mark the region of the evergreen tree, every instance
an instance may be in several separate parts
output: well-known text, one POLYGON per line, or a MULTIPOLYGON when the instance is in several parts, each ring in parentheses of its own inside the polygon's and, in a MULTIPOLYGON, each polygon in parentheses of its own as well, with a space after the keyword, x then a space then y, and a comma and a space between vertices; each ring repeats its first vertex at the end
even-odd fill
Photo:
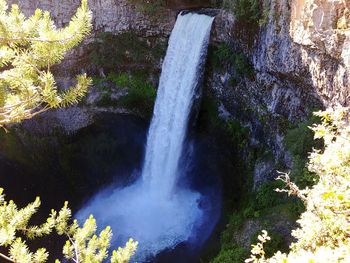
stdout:
MULTIPOLYGON (((56 28, 48 12, 44 12, 38 9, 32 17, 26 18, 21 12, 17 5, 13 5, 10 10, 4 0, 0 0, 0 127, 32 117, 49 109, 67 106, 77 102, 84 96, 92 81, 85 74, 77 76, 77 85, 60 93, 50 69, 53 65, 61 62, 67 52, 79 44, 91 29, 92 14, 87 5, 87 0, 83 0, 75 15, 67 27, 60 29, 56 28)), ((12 200, 7 202, 3 193, 3 189, 0 188, 0 247, 5 248, 9 255, 0 252, 0 257, 10 262, 23 263, 40 263, 47 262, 49 254, 45 247, 31 253, 25 241, 49 235, 55 232, 68 238, 63 250, 64 259, 78 263, 99 263, 108 258, 108 252, 112 235, 111 228, 107 227, 97 235, 97 226, 94 217, 90 216, 81 228, 76 220, 71 221, 71 211, 66 202, 59 212, 52 210, 45 223, 39 226, 28 224, 40 205, 39 197, 32 203, 20 209, 12 200)), ((127 263, 136 251, 137 243, 130 239, 124 248, 119 248, 110 255, 111 263, 127 263)))
MULTIPOLYGON (((81 228, 76 220, 71 221, 71 211, 68 207, 67 201, 59 212, 52 210, 50 215, 47 219, 46 222, 39 226, 29 224, 30 220, 40 206, 40 199, 38 198, 32 203, 23 208, 19 209, 13 201, 6 202, 3 191, 0 187, 0 246, 8 248, 9 254, 8 256, 4 254, 0 253, 0 257, 11 262, 22 263, 46 263, 49 255, 45 248, 41 248, 34 252, 30 251, 23 236, 30 240, 49 235, 54 231, 59 235, 63 235, 69 238, 63 248, 63 254, 66 260, 70 260, 76 263, 100 263, 108 257, 108 251, 112 235, 110 227, 106 227, 99 235, 96 234, 97 228, 96 222, 92 215, 87 219, 81 228)), ((120 248, 112 253, 111 258, 111 263, 127 263, 136 251, 137 243, 130 239, 124 248, 120 248)), ((61 262, 56 259, 56 263, 61 262)))
POLYGON ((10 123, 21 121, 32 117, 51 108, 55 108, 70 105, 78 102, 78 100, 84 96, 91 81, 85 74, 77 76, 77 82, 75 86, 64 91, 60 92, 57 86, 53 75, 50 70, 52 66, 62 61, 67 52, 80 43, 91 30, 92 12, 88 9, 87 0, 83 0, 75 15, 67 26, 63 28, 56 28, 49 12, 37 9, 32 17, 26 18, 16 4, 9 9, 5 1, 0 0, 0 127, 10 123))

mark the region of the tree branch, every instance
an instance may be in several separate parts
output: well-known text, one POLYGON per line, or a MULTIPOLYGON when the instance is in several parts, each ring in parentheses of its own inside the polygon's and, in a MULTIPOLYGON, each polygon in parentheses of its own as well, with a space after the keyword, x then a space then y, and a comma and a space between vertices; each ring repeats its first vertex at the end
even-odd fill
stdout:
POLYGON ((7 260, 8 261, 16 263, 16 262, 7 256, 1 253, 0 252, 0 257, 1 257, 7 260))

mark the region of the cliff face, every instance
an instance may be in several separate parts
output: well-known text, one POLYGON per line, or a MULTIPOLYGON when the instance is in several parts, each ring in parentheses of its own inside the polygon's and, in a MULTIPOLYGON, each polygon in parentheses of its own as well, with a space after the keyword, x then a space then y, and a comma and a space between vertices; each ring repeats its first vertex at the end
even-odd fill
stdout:
MULTIPOLYGON (((143 33, 146 36, 166 35, 171 31, 175 18, 174 12, 170 10, 164 10, 159 15, 157 20, 151 20, 145 15, 137 11, 137 7, 129 3, 132 1, 124 0, 89 0, 88 2, 89 6, 93 13, 93 22, 94 32, 110 32, 117 33, 130 30, 136 30, 143 33)), ((34 10, 37 8, 50 11, 52 16, 59 27, 68 23, 75 12, 80 3, 80 0, 64 0, 60 1, 44 0, 7 0, 8 4, 18 4, 27 16, 33 14, 34 10)))
POLYGON ((318 109, 338 103, 345 105, 350 105, 350 45, 349 10, 350 2, 345 0, 334 1, 320 0, 271 0, 264 3, 264 13, 268 14, 264 23, 253 32, 249 30, 236 21, 234 16, 224 10, 217 16, 212 38, 214 44, 227 43, 237 52, 243 52, 251 62, 255 72, 255 76, 252 80, 246 78, 238 83, 232 84, 231 78, 234 74, 234 68, 230 67, 226 70, 212 70, 209 79, 209 86, 222 103, 223 107, 244 125, 250 128, 252 134, 251 145, 267 145, 273 154, 274 160, 257 162, 255 169, 255 184, 267 178, 275 168, 272 163, 281 163, 290 167, 294 164, 285 149, 283 141, 288 123, 296 123, 307 118, 314 109, 318 109))
MULTIPOLYGON (((175 22, 177 10, 171 9, 164 9, 163 7, 157 15, 151 17, 139 11, 140 7, 131 3, 133 0, 88 0, 89 7, 93 13, 93 32, 81 45, 68 54, 64 60, 58 67, 54 67, 55 78, 60 87, 69 87, 74 81, 75 75, 83 71, 91 71, 91 64, 89 44, 98 41, 98 33, 109 32, 116 35, 120 35, 124 33, 132 32, 134 38, 140 37, 145 45, 149 45, 149 49, 151 53, 153 42, 164 41, 169 35, 175 22)), ((34 120, 26 121, 25 125, 26 129, 31 130, 40 131, 47 133, 54 130, 63 128, 63 130, 70 133, 89 125, 93 120, 95 114, 102 112, 106 112, 127 113, 126 109, 120 108, 116 109, 112 107, 96 107, 96 103, 103 95, 98 88, 94 87, 90 89, 85 103, 65 109, 53 110, 43 114, 34 120)), ((8 5, 18 4, 25 15, 28 16, 32 15, 37 8, 49 11, 57 26, 62 27, 68 23, 80 4, 80 0, 64 0, 60 1, 44 0, 7 0, 8 5)), ((153 62, 150 66, 159 70, 161 65, 160 61, 153 62)), ((120 97, 120 91, 111 90, 111 97, 120 97)), ((93 65, 94 71, 99 71, 103 73, 103 69, 97 68, 93 65)), ((124 42, 131 41, 127 35, 124 42)), ((115 59, 111 57, 110 60, 115 59)))
POLYGON ((350 20, 349 1, 342 0, 338 1, 298 0, 272 0, 265 8, 268 13, 268 20, 266 25, 260 27, 258 31, 253 38, 251 47, 242 36, 247 32, 244 28, 239 28, 232 15, 223 11, 217 18, 213 41, 220 42, 229 42, 249 56, 256 71, 256 81, 262 92, 268 92, 261 96, 269 111, 273 113, 279 113, 278 104, 283 104, 289 108, 284 114, 290 118, 301 116, 306 107, 304 103, 305 97, 313 97, 325 106, 336 103, 340 103, 348 106, 350 102, 350 82, 349 78, 350 68, 350 20))
MULTIPOLYGON (((326 0, 271 0, 264 7, 268 12, 268 23, 264 26, 260 27, 259 31, 253 38, 253 45, 249 45, 243 36, 247 32, 237 24, 233 15, 223 11, 218 16, 214 27, 213 42, 230 42, 244 51, 250 58, 257 73, 257 84, 268 90, 270 102, 266 101, 266 93, 264 96, 268 109, 273 112, 278 111, 277 104, 283 103, 287 100, 293 100, 288 117, 300 115, 299 101, 305 93, 311 94, 325 105, 334 103, 349 104, 350 88, 350 82, 349 78, 350 68, 350 2, 345 0, 330 1, 326 0)), ((136 31, 142 37, 154 36, 159 37, 168 37, 176 19, 176 10, 180 7, 194 7, 200 5, 199 1, 169 1, 169 6, 174 9, 164 9, 155 17, 151 18, 138 11, 138 7, 132 4, 127 0, 89 0, 89 5, 94 15, 94 33, 101 32, 112 32, 116 34, 127 31, 136 31)), ((68 23, 79 4, 79 0, 52 1, 48 0, 8 0, 9 4, 18 3, 26 15, 32 14, 37 7, 50 11, 58 26, 63 26, 68 23)), ((84 49, 77 49, 75 54, 82 55, 84 49)), ((86 42, 92 41, 94 34, 86 42)))
POLYGON ((340 103, 346 105, 350 105, 350 82, 349 78, 350 70, 350 2, 346 0, 338 0, 334 1, 318 0, 311 1, 299 0, 294 0, 291 4, 291 12, 290 35, 293 41, 300 47, 301 53, 302 65, 308 69, 314 87, 317 92, 325 104, 334 103, 340 103))
MULTIPOLYGON (((221 103, 221 108, 250 128, 253 134, 252 143, 267 143, 276 158, 288 164, 288 157, 285 153, 282 141, 286 122, 297 122, 306 118, 313 109, 337 103, 349 106, 350 84, 349 76, 350 70, 350 53, 349 0, 269 0, 262 4, 266 18, 264 24, 252 31, 238 23, 233 15, 222 10, 216 18, 213 29, 212 44, 228 43, 236 51, 244 53, 251 62, 255 72, 254 78, 246 78, 234 84, 230 81, 235 67, 229 67, 224 70, 211 69, 205 81, 207 89, 217 97, 221 103)), ((174 0, 168 2, 169 9, 161 9, 157 15, 151 17, 139 12, 139 7, 126 0, 89 0, 89 5, 94 14, 94 34, 89 38, 67 58, 57 74, 61 83, 68 85, 71 80, 71 74, 84 69, 86 65, 79 62, 86 56, 86 44, 92 42, 97 32, 111 32, 115 34, 132 31, 142 38, 167 38, 174 24, 177 10, 181 8, 201 6, 207 5, 206 1, 174 0)), ((58 26, 64 26, 74 13, 79 4, 79 0, 52 1, 48 0, 8 0, 9 4, 18 3, 27 16, 32 14, 37 7, 50 11, 58 26)), ((159 63, 154 67, 159 67, 159 63)))

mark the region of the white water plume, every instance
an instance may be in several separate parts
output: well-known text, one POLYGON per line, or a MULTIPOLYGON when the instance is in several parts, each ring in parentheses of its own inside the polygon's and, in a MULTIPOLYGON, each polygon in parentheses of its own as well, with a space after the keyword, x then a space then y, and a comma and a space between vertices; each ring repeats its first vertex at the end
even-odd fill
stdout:
POLYGON ((152 120, 148 135, 144 164, 141 177, 135 184, 121 189, 105 190, 94 197, 78 214, 78 218, 85 218, 90 212, 96 217, 100 226, 110 225, 114 232, 114 240, 121 246, 130 236, 139 242, 137 256, 138 262, 143 261, 148 257, 153 256, 165 249, 172 248, 178 244, 189 239, 201 219, 203 211, 199 208, 200 194, 187 189, 180 189, 176 187, 179 170, 179 162, 182 152, 187 129, 188 121, 203 65, 205 61, 211 26, 214 18, 209 16, 192 13, 179 15, 170 37, 169 44, 163 66, 152 120))

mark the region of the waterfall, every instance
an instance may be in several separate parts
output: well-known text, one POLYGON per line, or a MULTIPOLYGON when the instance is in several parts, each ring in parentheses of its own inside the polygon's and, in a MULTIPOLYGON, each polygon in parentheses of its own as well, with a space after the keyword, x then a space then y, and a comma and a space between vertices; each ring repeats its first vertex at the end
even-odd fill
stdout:
POLYGON ((149 184, 150 191, 155 191, 160 197, 165 198, 170 195, 176 183, 178 163, 182 152, 183 144, 187 129, 188 119, 191 109, 197 86, 205 60, 212 21, 212 17, 190 13, 185 15, 179 15, 174 28, 170 37, 167 53, 163 64, 153 118, 150 127, 148 136, 144 166, 142 176, 145 183, 149 184))
POLYGON ((95 196, 76 216, 81 219, 85 218, 92 212, 97 219, 100 226, 110 225, 114 232, 114 242, 121 246, 130 236, 138 241, 139 245, 136 256, 139 263, 167 248, 172 248, 178 244, 189 240, 204 213, 199 206, 201 195, 183 187, 177 187, 177 180, 179 172, 179 162, 183 149, 189 117, 199 81, 203 70, 213 17, 192 13, 184 14, 179 15, 170 37, 168 49, 163 63, 159 86, 153 116, 148 134, 144 164, 141 178, 135 183, 127 187, 103 191, 95 196))

